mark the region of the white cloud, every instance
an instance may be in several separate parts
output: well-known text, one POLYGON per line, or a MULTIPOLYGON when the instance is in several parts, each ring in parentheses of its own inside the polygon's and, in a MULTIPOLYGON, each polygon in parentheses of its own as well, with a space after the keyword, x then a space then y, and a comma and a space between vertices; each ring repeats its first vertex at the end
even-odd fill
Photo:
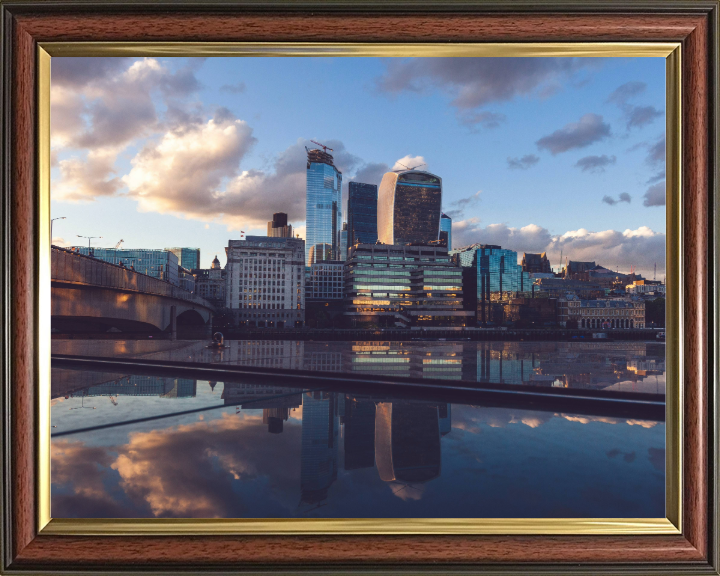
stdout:
POLYGON ((118 153, 115 149, 101 148, 89 151, 84 158, 74 157, 58 161, 57 166, 60 173, 60 178, 51 180, 51 192, 53 200, 76 202, 84 202, 91 201, 98 197, 113 196, 123 185, 122 181, 115 175, 114 164, 118 153))
POLYGON ((130 195, 137 200, 141 211, 170 212, 190 218, 213 219, 219 216, 240 225, 243 219, 244 199, 252 202, 253 198, 245 198, 247 190, 257 190, 259 182, 264 179, 263 173, 246 171, 238 174, 239 162, 255 141, 250 127, 224 110, 222 113, 202 124, 190 124, 165 133, 157 142, 148 143, 132 160, 133 169, 121 179, 127 186, 130 195), (222 185, 232 178, 225 190, 222 185))
POLYGON ((407 155, 402 158, 396 161, 391 170, 404 170, 408 168, 412 168, 416 167, 425 171, 429 170, 426 160, 423 156, 415 156, 407 155))
POLYGON ((155 93, 162 93, 170 110, 168 117, 181 116, 176 99, 190 95, 200 86, 194 75, 194 63, 173 72, 154 58, 138 60, 109 58, 58 58, 53 64, 51 96, 51 141, 53 166, 59 168, 59 178, 53 178, 52 189, 53 199, 63 201, 91 201, 98 197, 115 195, 122 187, 122 183, 115 173, 115 163, 119 154, 135 141, 151 134, 161 128, 153 99, 155 93), (59 151, 65 152, 65 157, 59 157, 59 151))
POLYGON ((665 263, 665 234, 654 231, 646 226, 626 230, 622 232, 613 230, 591 231, 583 228, 566 232, 562 235, 552 236, 547 229, 533 224, 518 228, 513 228, 503 224, 490 224, 485 227, 479 226, 479 220, 473 218, 453 223, 453 243, 457 246, 469 245, 474 243, 495 244, 518 252, 519 259, 523 252, 547 252, 552 266, 559 266, 561 253, 564 260, 592 261, 611 269, 619 268, 627 272, 632 265, 642 274, 647 276, 652 273, 654 266, 657 262, 659 273, 664 273, 665 263))

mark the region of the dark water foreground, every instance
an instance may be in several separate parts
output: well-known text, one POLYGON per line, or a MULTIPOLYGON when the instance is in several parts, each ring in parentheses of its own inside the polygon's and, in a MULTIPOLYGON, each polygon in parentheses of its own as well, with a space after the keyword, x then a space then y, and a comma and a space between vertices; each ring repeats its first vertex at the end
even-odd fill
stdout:
MULTIPOLYGON (((329 390, 321 386, 289 387, 281 383, 232 382, 53 368, 52 517, 379 517, 664 517, 665 424, 661 420, 508 406, 488 408, 474 394, 426 394, 329 390)), ((664 346, 653 343, 403 343, 233 342, 221 352, 206 349, 206 343, 54 342, 53 353, 140 358, 189 359, 206 363, 311 369, 320 372, 397 374, 418 377, 487 381, 521 389, 559 388, 654 394, 664 392, 664 346)))

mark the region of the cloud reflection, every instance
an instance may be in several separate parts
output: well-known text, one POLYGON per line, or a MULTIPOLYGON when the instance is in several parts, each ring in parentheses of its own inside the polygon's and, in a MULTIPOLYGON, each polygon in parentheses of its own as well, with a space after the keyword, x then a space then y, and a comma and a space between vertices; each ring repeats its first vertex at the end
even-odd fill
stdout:
MULTIPOLYGON (((297 504, 292 496, 299 484, 299 446, 295 434, 269 435, 260 415, 246 413, 241 416, 224 413, 219 419, 199 421, 166 429, 131 433, 127 444, 114 447, 90 447, 81 442, 53 441, 53 485, 72 485, 75 493, 96 500, 108 493, 103 483, 114 470, 120 477, 120 487, 136 507, 140 515, 162 517, 243 517, 248 515, 248 504, 233 487, 234 481, 259 482, 258 490, 269 489, 279 494, 290 495, 287 501, 278 503, 285 508, 292 508, 297 504), (270 486, 264 484, 266 478, 270 486)), ((75 511, 64 505, 60 511, 55 509, 57 497, 53 496, 53 514, 77 518, 75 511)), ((98 511, 96 515, 106 515, 98 511)))

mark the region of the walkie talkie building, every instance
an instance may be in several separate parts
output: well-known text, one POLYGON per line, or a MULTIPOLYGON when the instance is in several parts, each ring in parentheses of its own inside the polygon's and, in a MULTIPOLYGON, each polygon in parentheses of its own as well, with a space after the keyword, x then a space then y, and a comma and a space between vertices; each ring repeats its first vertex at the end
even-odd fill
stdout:
POLYGON ((428 244, 439 239, 442 196, 442 183, 441 178, 428 172, 411 170, 396 172, 388 172, 383 176, 378 193, 378 240, 385 244, 428 244))
POLYGON ((340 252, 339 238, 342 222, 342 173, 333 165, 333 156, 319 149, 307 149, 306 217, 305 265, 310 267, 313 263, 325 260, 337 260, 340 252))

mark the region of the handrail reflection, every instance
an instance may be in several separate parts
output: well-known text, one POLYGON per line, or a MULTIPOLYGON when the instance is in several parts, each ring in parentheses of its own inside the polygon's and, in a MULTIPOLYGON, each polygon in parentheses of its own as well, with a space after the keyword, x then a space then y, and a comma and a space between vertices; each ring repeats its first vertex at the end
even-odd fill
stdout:
POLYGON ((523 407, 536 410, 577 412, 581 414, 639 418, 660 421, 665 419, 665 395, 585 390, 536 388, 527 386, 496 385, 475 382, 422 379, 383 375, 370 378, 364 375, 327 372, 232 366, 210 366, 176 362, 172 364, 149 360, 131 360, 72 357, 54 355, 52 359, 54 368, 66 368, 84 371, 97 370, 108 372, 197 379, 201 380, 270 385, 294 390, 315 389, 384 396, 400 399, 417 399, 468 404, 481 404, 488 407, 523 407))

